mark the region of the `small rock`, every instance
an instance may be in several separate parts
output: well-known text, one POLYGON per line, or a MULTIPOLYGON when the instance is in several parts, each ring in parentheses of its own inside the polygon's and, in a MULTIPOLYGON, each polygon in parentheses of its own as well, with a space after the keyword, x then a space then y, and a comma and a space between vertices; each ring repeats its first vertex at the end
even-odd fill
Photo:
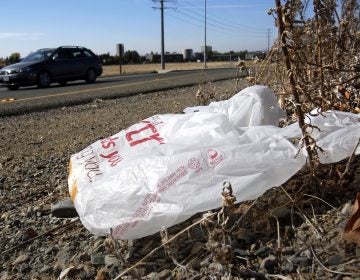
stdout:
POLYGON ((359 259, 360 255, 360 246, 357 246, 355 250, 355 254, 357 258, 358 257, 359 259))
POLYGON ((59 263, 60 264, 65 266, 69 261, 71 257, 71 248, 67 246, 63 246, 65 247, 61 248, 57 254, 56 258, 59 263))
POLYGON ((91 263, 94 265, 101 265, 105 264, 105 259, 104 255, 100 254, 94 254, 96 255, 92 255, 91 258, 91 263))
POLYGON ((85 272, 87 280, 88 279, 94 279, 96 274, 96 270, 94 266, 88 265, 84 265, 83 268, 84 273, 85 272))
POLYGON ((62 270, 62 266, 60 264, 56 264, 53 269, 53 274, 55 278, 58 278, 62 270))
POLYGON ((51 205, 51 212, 54 217, 61 218, 71 218, 76 217, 79 215, 78 214, 71 199, 69 198, 64 200, 63 200, 51 205))
POLYGON ((266 270, 267 272, 272 273, 274 272, 274 269, 277 264, 276 257, 274 255, 270 255, 261 261, 260 267, 262 270, 266 270))
POLYGON ((106 280, 110 279, 108 274, 108 270, 104 268, 103 268, 101 269, 97 272, 97 274, 95 280, 106 280))
POLYGON ((0 273, 0 280, 4 280, 11 279, 11 276, 7 273, 9 272, 4 272, 0 273))
POLYGON ((30 257, 27 255, 22 255, 18 256, 12 264, 13 265, 15 265, 28 261, 30 257))
POLYGON ((130 247, 124 257, 125 260, 129 260, 133 255, 135 251, 135 249, 136 248, 132 247, 131 248, 130 247))
POLYGON ((283 264, 282 267, 282 271, 286 273, 293 273, 295 270, 294 264, 291 262, 287 262, 283 264))
POLYGON ((31 239, 37 236, 38 235, 36 231, 32 228, 27 228, 29 229, 26 229, 22 236, 22 241, 26 241, 31 239))
POLYGON ((0 217, 0 219, 4 221, 8 221, 10 214, 8 213, 3 213, 0 217))
POLYGON ((12 223, 12 225, 16 227, 20 227, 22 223, 21 222, 20 220, 14 220, 12 223))
POLYGON ((43 266, 40 270, 40 273, 45 274, 45 273, 50 274, 53 272, 53 267, 48 265, 43 266))
POLYGON ((241 249, 245 246, 244 242, 240 242, 242 241, 239 242, 237 239, 233 239, 231 242, 231 245, 233 249, 241 249))
POLYGON ((272 249, 268 247, 262 247, 258 249, 254 254, 259 257, 263 257, 268 254, 271 253, 272 253, 272 249))
POLYGON ((291 223, 291 210, 288 208, 277 208, 272 211, 271 210, 271 214, 277 218, 281 226, 282 225, 290 225, 291 223))
POLYGON ((81 253, 79 257, 79 261, 82 262, 86 262, 91 260, 91 259, 90 255, 85 252, 86 253, 81 253))
POLYGON ((111 266, 113 267, 109 268, 109 273, 108 271, 109 276, 111 279, 115 279, 121 272, 120 267, 116 266, 111 266))
POLYGON ((153 280, 158 279, 158 273, 156 272, 152 272, 146 275, 146 279, 153 280))
POLYGON ((309 249, 305 249, 307 250, 302 251, 300 255, 302 257, 307 257, 308 259, 312 259, 313 257, 312 253, 309 249))
POLYGON ((224 270, 224 266, 221 263, 217 262, 212 262, 208 267, 208 268, 212 275, 218 275, 222 274, 224 270))
POLYGON ((308 238, 307 237, 306 233, 302 230, 298 230, 296 233, 296 237, 302 241, 304 241, 308 238))
POLYGON ((234 249, 234 254, 237 256, 245 257, 250 255, 248 251, 247 250, 239 249, 234 249))
POLYGON ((106 251, 106 247, 103 239, 101 238, 99 238, 95 243, 93 247, 94 248, 93 251, 95 253, 102 253, 106 251))
POLYGON ((60 250, 56 247, 48 247, 45 251, 45 255, 48 255, 55 254, 60 250))
POLYGON ((156 279, 163 280, 171 279, 172 272, 170 271, 172 270, 166 269, 158 273, 158 278, 156 279))
POLYGON ((197 243, 194 243, 191 249, 191 255, 196 255, 201 252, 204 248, 204 244, 200 242, 195 242, 197 243))
POLYGON ((343 257, 339 255, 333 255, 335 256, 330 256, 328 262, 329 266, 333 266, 341 264, 343 260, 343 257))
POLYGON ((33 207, 31 206, 29 206, 26 211, 26 215, 28 218, 32 218, 31 217, 33 214, 33 207))
POLYGON ((346 216, 351 215, 352 209, 352 203, 350 200, 349 202, 345 203, 340 211, 341 213, 342 214, 346 216))
POLYGON ((305 257, 295 257, 294 259, 293 257, 293 261, 292 259, 293 264, 302 266, 306 266, 309 262, 309 258, 305 257))
POLYGON ((63 270, 60 274, 58 278, 60 280, 65 279, 67 277, 72 278, 77 274, 77 270, 75 266, 70 266, 72 267, 69 267, 63 270))
POLYGON ((117 256, 115 255, 106 255, 104 259, 104 262, 107 267, 113 266, 117 266, 120 265, 120 262, 117 256))
POLYGON ((22 263, 20 266, 19 271, 22 273, 26 274, 31 271, 32 268, 31 267, 28 263, 22 263))
POLYGON ((235 236, 236 240, 240 243, 245 243, 243 244, 248 245, 252 243, 256 240, 256 236, 250 233, 249 232, 248 230, 244 229, 239 229, 235 234, 235 236))

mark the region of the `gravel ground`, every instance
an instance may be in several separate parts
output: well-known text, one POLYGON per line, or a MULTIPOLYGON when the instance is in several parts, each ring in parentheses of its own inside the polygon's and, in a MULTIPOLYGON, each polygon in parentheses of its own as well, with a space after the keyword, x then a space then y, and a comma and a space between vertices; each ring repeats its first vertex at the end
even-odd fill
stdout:
MULTIPOLYGON (((112 240, 104 237, 95 237, 88 232, 77 219, 59 219, 51 216, 51 204, 68 197, 67 188, 67 169, 70 156, 86 147, 100 138, 109 136, 143 119, 156 114, 179 113, 184 107, 196 105, 195 93, 198 87, 194 86, 112 100, 98 100, 87 104, 10 117, 2 117, 0 123, 1 140, 0 147, 0 197, 1 201, 0 240, 0 279, 114 279, 119 275, 118 279, 217 279, 221 276, 231 279, 247 278, 268 279, 360 279, 360 249, 342 238, 343 229, 350 213, 352 200, 359 189, 360 165, 358 156, 353 160, 348 176, 339 177, 335 171, 344 170, 344 163, 322 167, 318 175, 323 185, 320 193, 314 191, 311 180, 302 170, 280 188, 272 189, 257 200, 255 204, 244 203, 234 211, 229 211, 229 217, 238 220, 237 229, 231 234, 219 232, 219 226, 195 226, 194 222, 199 220, 200 214, 168 231, 173 235, 189 225, 186 234, 179 234, 177 241, 160 248, 160 234, 129 242, 112 240), (142 263, 137 262, 146 255, 142 263), (130 271, 125 270, 135 264, 130 271)), ((211 83, 211 90, 218 93, 218 98, 228 97, 234 93, 234 80, 211 83)))

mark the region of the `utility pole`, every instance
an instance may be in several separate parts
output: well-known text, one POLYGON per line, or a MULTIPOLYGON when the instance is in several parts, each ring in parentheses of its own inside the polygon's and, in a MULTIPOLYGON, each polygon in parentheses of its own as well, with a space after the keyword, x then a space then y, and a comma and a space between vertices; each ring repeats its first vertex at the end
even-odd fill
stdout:
POLYGON ((161 69, 164 70, 165 68, 165 54, 164 31, 164 9, 166 9, 164 6, 164 2, 166 2, 166 0, 151 0, 154 2, 160 2, 160 8, 156 7, 153 7, 153 9, 160 9, 161 13, 161 69))
POLYGON ((205 28, 204 33, 204 67, 206 70, 207 66, 207 62, 206 64, 207 56, 206 58, 207 50, 207 30, 206 26, 207 16, 207 0, 203 0, 205 1, 204 5, 205 3, 205 10, 204 14, 205 14, 204 30, 205 28))
POLYGON ((269 54, 270 46, 270 29, 271 28, 267 29, 267 37, 268 45, 267 50, 269 54))
POLYGON ((165 53, 164 46, 164 5, 163 0, 160 0, 161 6, 161 69, 164 70, 165 68, 165 56, 164 51, 165 53))

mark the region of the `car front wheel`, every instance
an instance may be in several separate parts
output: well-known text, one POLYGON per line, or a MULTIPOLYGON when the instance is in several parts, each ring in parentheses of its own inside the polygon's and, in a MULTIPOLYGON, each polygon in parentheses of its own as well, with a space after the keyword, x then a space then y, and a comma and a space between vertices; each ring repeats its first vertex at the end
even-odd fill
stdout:
POLYGON ((46 88, 50 86, 51 82, 51 78, 49 73, 45 71, 38 73, 37 83, 38 87, 42 88, 46 88))
POLYGON ((87 83, 94 83, 96 80, 97 76, 95 70, 93 68, 89 68, 91 69, 88 69, 86 75, 86 79, 85 79, 87 83))

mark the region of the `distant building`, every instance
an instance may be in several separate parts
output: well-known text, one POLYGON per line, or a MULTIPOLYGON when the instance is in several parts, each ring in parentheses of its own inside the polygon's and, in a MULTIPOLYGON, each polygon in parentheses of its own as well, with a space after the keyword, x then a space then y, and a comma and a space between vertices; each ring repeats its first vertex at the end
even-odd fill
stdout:
MULTIPOLYGON (((165 53, 165 62, 182 62, 184 61, 183 54, 173 53, 165 53)), ((147 61, 154 63, 160 63, 161 61, 161 54, 157 54, 150 53, 152 54, 146 54, 145 56, 147 61)))
POLYGON ((220 54, 214 54, 216 55, 212 55, 211 58, 212 61, 229 61, 234 60, 236 59, 237 61, 237 57, 233 55, 227 54, 226 55, 220 54))
POLYGON ((194 58, 197 62, 197 60, 201 60, 201 62, 204 58, 204 53, 202 52, 195 52, 194 54, 194 58))
POLYGON ((117 44, 116 47, 116 55, 119 56, 121 55, 123 58, 124 54, 124 44, 117 44))
MULTIPOLYGON (((212 46, 207 45, 206 48, 206 52, 207 54, 212 53, 212 46)), ((205 46, 201 46, 201 52, 205 53, 204 52, 205 50, 205 46)))
POLYGON ((184 49, 183 52, 183 60, 186 61, 192 61, 194 58, 194 54, 192 49, 184 49))

